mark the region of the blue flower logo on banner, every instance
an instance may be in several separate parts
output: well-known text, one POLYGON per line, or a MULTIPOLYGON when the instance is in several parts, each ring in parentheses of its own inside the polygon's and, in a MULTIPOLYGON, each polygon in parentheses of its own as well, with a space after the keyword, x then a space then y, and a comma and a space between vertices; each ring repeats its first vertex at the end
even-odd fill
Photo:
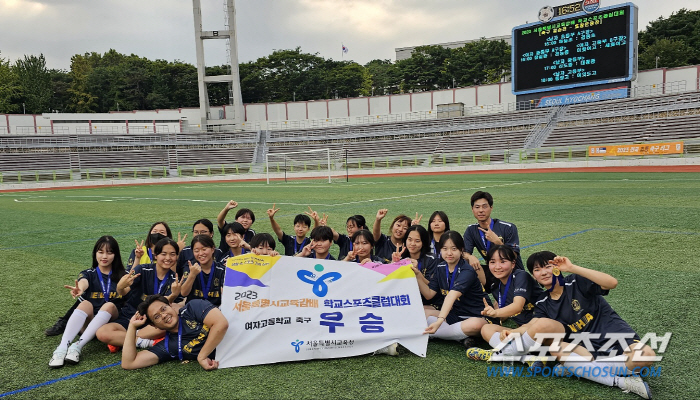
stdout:
POLYGON ((300 352, 300 346, 304 344, 304 342, 297 339, 295 342, 291 342, 291 345, 294 346, 296 354, 300 352))
MULTIPOLYGON (((332 272, 326 273, 317 278, 316 274, 307 270, 299 270, 297 273, 298 278, 302 281, 313 285, 312 292, 319 297, 325 297, 328 292, 328 283, 330 283, 338 280, 343 276, 337 272, 332 272)), ((314 268, 318 273, 322 272, 324 268, 321 264, 317 264, 314 268)))

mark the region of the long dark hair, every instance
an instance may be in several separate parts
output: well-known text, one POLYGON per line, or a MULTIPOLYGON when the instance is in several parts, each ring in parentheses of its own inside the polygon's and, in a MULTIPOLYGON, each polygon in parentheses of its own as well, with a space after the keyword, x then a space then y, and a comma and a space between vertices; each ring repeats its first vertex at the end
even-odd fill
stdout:
MULTIPOLYGON (((430 245, 430 237, 428 232, 423 226, 419 225, 414 225, 409 227, 406 233, 405 238, 406 242, 411 232, 416 231, 418 232, 422 245, 420 252, 420 258, 431 252, 430 245)), ((411 252, 406 248, 402 254, 402 257, 409 257, 411 252)))
POLYGON ((152 224, 147 233, 145 244, 145 248, 149 249, 156 244, 152 243, 150 237, 151 232, 156 225, 161 224, 165 227, 166 231, 166 237, 173 239, 172 238, 172 234, 171 230, 166 222, 162 221, 160 221, 152 224))
POLYGON ((98 269, 98 263, 96 258, 96 254, 100 249, 104 248, 105 250, 114 254, 114 258, 111 266, 112 272, 111 281, 117 283, 126 273, 125 268, 121 256, 119 246, 115 238, 111 236, 106 235, 99 238, 95 244, 92 253, 92 269, 98 269))

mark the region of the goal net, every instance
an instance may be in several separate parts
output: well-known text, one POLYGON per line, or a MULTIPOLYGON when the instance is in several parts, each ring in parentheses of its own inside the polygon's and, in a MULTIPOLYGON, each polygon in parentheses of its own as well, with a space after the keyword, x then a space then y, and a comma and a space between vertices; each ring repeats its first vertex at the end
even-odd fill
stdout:
POLYGON ((275 152, 272 147, 266 155, 265 160, 267 179, 268 184, 272 181, 282 181, 286 182, 295 181, 317 181, 330 183, 344 181, 347 179, 344 160, 345 159, 344 152, 340 150, 332 150, 328 148, 299 151, 289 152, 275 152))

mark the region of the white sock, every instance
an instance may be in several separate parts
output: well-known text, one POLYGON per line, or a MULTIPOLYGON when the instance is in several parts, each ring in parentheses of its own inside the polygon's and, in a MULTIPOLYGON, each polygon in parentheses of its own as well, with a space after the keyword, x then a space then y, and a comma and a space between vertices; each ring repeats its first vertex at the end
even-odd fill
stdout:
POLYGON ((500 353, 504 355, 524 355, 528 353, 529 349, 537 343, 529 335, 528 333, 524 333, 519 339, 514 339, 503 348, 500 353), (517 342, 520 340, 520 343, 517 342), (522 343, 522 346, 519 344, 522 343))
POLYGON ((85 312, 79 309, 75 309, 67 322, 65 330, 60 342, 56 350, 63 350, 67 351, 69 345, 78 334, 83 326, 88 316, 85 312))
POLYGON ((137 338, 136 345, 137 348, 146 349, 151 348, 153 345, 153 340, 149 339, 137 338))
MULTIPOLYGON (((445 322, 443 322, 435 333, 430 336, 437 338, 447 340, 455 340, 457 341, 465 339, 468 336, 462 332, 461 326, 461 322, 449 325, 445 322)), ((435 317, 428 317, 428 320, 430 323, 438 320, 435 317), (431 322, 430 321, 431 318, 435 320, 431 322)))
POLYGON ((500 336, 500 332, 495 332, 488 341, 492 348, 496 348, 497 346, 501 344, 500 336))
POLYGON ((563 365, 572 372, 571 373, 583 378, 608 386, 615 386, 615 376, 605 372, 603 369, 607 364, 594 361, 589 361, 584 357, 575 353, 570 353, 563 365))
POLYGON ((79 339, 75 344, 80 350, 87 343, 94 338, 97 330, 102 326, 108 323, 112 317, 110 312, 100 310, 97 314, 88 325, 79 339))

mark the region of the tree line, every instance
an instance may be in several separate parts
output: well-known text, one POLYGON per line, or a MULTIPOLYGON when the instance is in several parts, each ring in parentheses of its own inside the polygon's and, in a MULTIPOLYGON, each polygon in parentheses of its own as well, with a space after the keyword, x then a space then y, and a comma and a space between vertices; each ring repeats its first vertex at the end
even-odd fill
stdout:
MULTIPOLYGON (((504 42, 481 39, 453 49, 436 46, 423 46, 415 48, 410 58, 395 62, 376 59, 363 65, 350 61, 339 61, 304 52, 299 48, 275 51, 268 56, 240 64, 241 91, 244 103, 297 101, 394 94, 487 84, 502 81, 510 75, 511 48, 504 42)), ((53 111, 82 113, 198 107, 197 67, 180 61, 150 60, 133 54, 129 55, 110 50, 102 54, 94 52, 73 55, 69 71, 47 68, 44 56, 27 55, 13 62, 0 56, 0 113, 27 113, 36 114, 53 111)), ((670 16, 653 21, 639 35, 639 69, 700 64, 700 12, 681 9, 670 16)), ((210 105, 229 105, 229 86, 225 83, 208 84, 210 105)), ((207 67, 207 75, 230 74, 227 66, 207 67)))

